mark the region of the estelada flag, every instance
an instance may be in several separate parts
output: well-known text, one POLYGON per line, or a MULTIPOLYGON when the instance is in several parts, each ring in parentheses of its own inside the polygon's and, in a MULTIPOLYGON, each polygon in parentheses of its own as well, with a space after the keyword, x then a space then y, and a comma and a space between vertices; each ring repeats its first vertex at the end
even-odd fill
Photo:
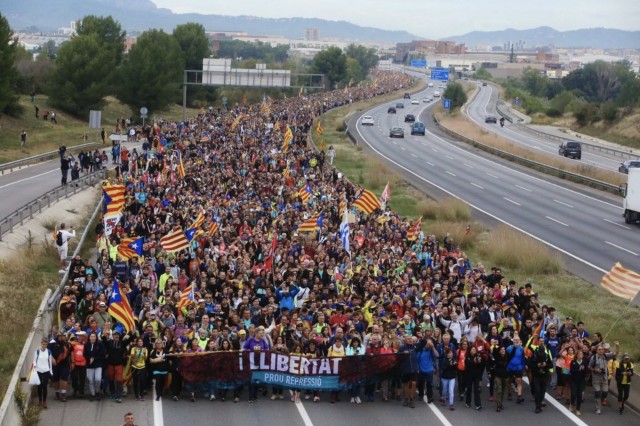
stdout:
POLYGON ((421 225, 422 215, 415 224, 408 230, 407 235, 407 239, 410 241, 415 241, 418 237, 421 231, 421 229, 422 223, 421 225))
POLYGON ((375 195, 371 192, 365 189, 362 192, 354 202, 353 205, 360 210, 367 214, 371 214, 377 209, 381 209, 381 205, 379 201, 375 195))
POLYGON ((319 120, 316 127, 316 132, 317 136, 321 136, 323 133, 323 126, 322 128, 321 124, 319 120))
POLYGON ((133 313, 128 300, 118 281, 119 280, 114 280, 113 291, 109 299, 109 305, 108 310, 109 314, 124 326, 126 332, 128 332, 135 329, 135 321, 133 313))
POLYGON ((304 204, 308 203, 313 193, 313 192, 309 183, 308 181, 305 186, 300 189, 297 193, 297 196, 301 198, 304 204))
POLYGON ((318 230, 323 226, 323 222, 324 214, 323 213, 319 214, 316 214, 307 220, 300 224, 298 228, 297 227, 297 232, 310 232, 318 230))
POLYGON ((121 242, 118 247, 117 252, 124 260, 128 260, 132 257, 136 256, 141 257, 143 252, 144 237, 135 237, 131 238, 124 238, 121 242))
POLYGON ((218 232, 219 228, 219 224, 214 220, 212 220, 211 224, 208 231, 208 235, 211 237, 212 237, 218 232))
POLYGON ((605 288, 613 294, 628 300, 635 299, 640 290, 640 274, 625 268, 618 262, 612 268, 609 272, 605 274, 601 281, 601 286, 605 288))
POLYGON ((103 213, 104 216, 111 216, 115 215, 119 213, 124 209, 125 199, 125 186, 118 184, 113 185, 107 183, 103 185, 103 194, 104 198, 103 213))
POLYGON ((173 232, 162 237, 160 242, 163 249, 165 251, 168 253, 179 251, 189 247, 189 242, 187 238, 180 227, 176 227, 173 232))

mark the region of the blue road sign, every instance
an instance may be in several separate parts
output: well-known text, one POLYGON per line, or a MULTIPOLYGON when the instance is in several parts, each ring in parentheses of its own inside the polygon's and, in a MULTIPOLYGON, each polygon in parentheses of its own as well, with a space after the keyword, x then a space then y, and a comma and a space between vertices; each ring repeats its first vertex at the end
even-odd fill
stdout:
POLYGON ((451 100, 449 99, 443 99, 443 108, 447 110, 449 110, 451 106, 451 100))
POLYGON ((449 69, 447 68, 431 68, 431 80, 441 80, 445 81, 449 80, 449 69))
POLYGON ((425 59, 413 59, 415 60, 411 60, 410 66, 415 67, 417 67, 426 68, 427 64, 427 60, 425 59))

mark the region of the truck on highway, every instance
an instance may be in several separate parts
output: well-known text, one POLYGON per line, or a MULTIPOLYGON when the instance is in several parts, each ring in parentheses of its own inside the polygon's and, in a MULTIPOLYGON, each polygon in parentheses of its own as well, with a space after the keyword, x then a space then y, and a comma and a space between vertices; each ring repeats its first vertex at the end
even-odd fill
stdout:
POLYGON ((623 209, 624 211, 623 216, 627 224, 635 223, 640 221, 640 168, 630 168, 629 171, 627 184, 621 184, 621 192, 624 197, 623 204, 623 209))

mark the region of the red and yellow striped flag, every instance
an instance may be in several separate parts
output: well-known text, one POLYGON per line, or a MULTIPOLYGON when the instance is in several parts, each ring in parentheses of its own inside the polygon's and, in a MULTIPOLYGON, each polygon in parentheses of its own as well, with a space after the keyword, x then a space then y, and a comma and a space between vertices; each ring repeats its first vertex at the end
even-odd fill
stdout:
POLYGON ((321 136, 323 133, 323 126, 322 128, 321 124, 319 120, 316 127, 316 132, 317 136, 321 136))
POLYGON ((211 238, 212 237, 218 232, 219 228, 219 225, 214 219, 209 227, 208 234, 211 238))
POLYGON ((110 184, 105 184, 103 187, 104 204, 103 209, 103 216, 111 216, 116 215, 121 212, 124 208, 125 200, 125 186, 118 184, 114 185, 110 184))
POLYGON ((323 225, 324 214, 318 213, 313 216, 299 225, 296 232, 310 232, 320 230, 323 225))
POLYGON ((313 193, 310 187, 309 183, 308 183, 300 189, 297 193, 297 196, 301 198, 304 204, 308 203, 313 193))
POLYGON ((286 180, 287 179, 290 177, 291 173, 290 169, 288 167, 283 170, 283 176, 286 180))
POLYGON ((288 149, 289 145, 293 138, 293 134, 289 126, 287 126, 284 137, 283 145, 282 148, 282 152, 286 153, 288 149))
POLYGON ((186 175, 182 158, 182 155, 179 155, 179 162, 177 167, 177 171, 180 178, 184 179, 184 178, 186 175))
POLYGON ((407 232, 407 239, 410 241, 415 241, 418 237, 421 231, 421 229, 422 223, 421 225, 422 215, 418 220, 407 232))
POLYGON ((601 286, 605 288, 615 295, 630 300, 634 299, 640 290, 640 274, 625 268, 618 262, 612 268, 609 272, 605 274, 601 281, 601 286))
POLYGON ((379 201, 375 195, 371 192, 365 189, 364 189, 358 198, 354 201, 353 205, 360 210, 367 214, 371 214, 377 209, 381 209, 381 205, 379 201))
POLYGON ((202 212, 200 212, 198 216, 193 222, 189 228, 190 229, 196 228, 200 228, 204 223, 205 222, 205 218, 202 212))
POLYGON ((176 252, 189 247, 189 242, 181 228, 177 227, 174 231, 162 237, 160 242, 163 249, 165 251, 168 253, 176 252))

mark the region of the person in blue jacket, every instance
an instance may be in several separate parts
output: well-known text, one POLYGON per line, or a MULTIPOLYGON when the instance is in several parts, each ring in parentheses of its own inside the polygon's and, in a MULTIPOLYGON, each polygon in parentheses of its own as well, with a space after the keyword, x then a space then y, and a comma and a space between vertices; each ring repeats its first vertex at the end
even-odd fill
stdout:
POLYGON ((425 340, 417 341, 417 338, 408 334, 404 334, 404 344, 399 347, 398 353, 408 353, 408 356, 402 361, 401 368, 401 382, 403 383, 404 393, 404 401, 403 406, 415 408, 415 404, 414 400, 416 392, 417 383, 417 379, 419 371, 419 365, 418 354, 425 346, 426 342, 425 340))
POLYGON ((513 344, 507 348, 506 352, 509 360, 507 367, 507 372, 509 373, 511 382, 515 381, 517 392, 517 403, 520 404, 525 401, 522 395, 522 380, 525 368, 525 355, 521 340, 519 336, 515 335, 513 339, 513 344))
POLYGON ((438 360, 439 354, 432 339, 427 338, 426 343, 424 348, 418 352, 418 361, 419 371, 417 384, 419 399, 423 399, 426 386, 427 403, 433 403, 433 375, 435 368, 435 364, 438 360))
POLYGON ((284 282, 276 291, 277 300, 279 301, 279 306, 282 311, 286 307, 289 311, 293 311, 295 307, 295 297, 300 290, 295 284, 288 282, 284 282))

